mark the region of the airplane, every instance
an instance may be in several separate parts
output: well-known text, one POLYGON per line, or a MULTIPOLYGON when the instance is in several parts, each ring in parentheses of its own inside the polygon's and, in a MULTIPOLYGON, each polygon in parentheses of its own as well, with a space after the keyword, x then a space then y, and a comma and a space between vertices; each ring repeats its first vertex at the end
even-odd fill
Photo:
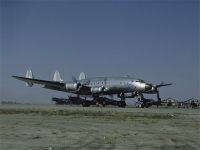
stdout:
POLYGON ((118 102, 119 107, 125 107, 126 105, 126 101, 125 103, 126 98, 133 98, 137 97, 139 101, 143 102, 142 103, 141 107, 148 107, 154 104, 158 106, 159 105, 161 105, 161 99, 159 94, 159 90, 158 90, 160 87, 172 85, 170 82, 170 84, 166 84, 162 83, 158 85, 154 85, 150 83, 145 82, 145 81, 140 79, 136 79, 132 77, 126 76, 128 77, 100 77, 86 78, 86 77, 85 73, 81 72, 78 79, 74 78, 73 76, 72 81, 66 82, 64 82, 60 75, 59 71, 54 72, 53 81, 43 80, 39 79, 35 79, 31 70, 32 69, 28 69, 25 77, 17 76, 11 76, 19 80, 26 82, 26 86, 32 87, 34 83, 35 84, 43 85, 43 88, 60 91, 75 94, 77 98, 81 97, 85 97, 85 101, 83 101, 82 105, 85 106, 90 106, 90 104, 86 99, 88 97, 92 97, 94 102, 100 103, 104 106, 106 101, 102 100, 103 96, 111 96, 116 95, 120 99, 119 104, 118 102), (144 98, 143 94, 157 94, 157 101, 152 100, 144 98))

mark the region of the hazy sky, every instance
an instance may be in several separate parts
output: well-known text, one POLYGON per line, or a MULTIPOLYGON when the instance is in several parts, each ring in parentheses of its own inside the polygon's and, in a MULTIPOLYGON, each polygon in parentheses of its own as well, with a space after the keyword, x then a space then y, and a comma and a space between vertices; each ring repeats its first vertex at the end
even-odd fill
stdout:
POLYGON ((200 98, 200 62, 199 37, 200 33, 199 26, 199 12, 200 6, 198 0, 170 1, 164 1, 152 0, 117 2, 112 1, 108 2, 74 1, 50 1, 46 0, 40 1, 18 1, 2 0, 0 3, 0 62, 0 100, 12 100, 33 103, 51 103, 51 96, 59 96, 64 97, 68 94, 44 89, 37 86, 30 88, 25 87, 23 83, 10 77, 16 75, 24 76, 27 69, 31 68, 36 78, 52 80, 54 71, 58 69, 65 81, 69 81, 73 75, 77 76, 83 70, 88 77, 101 76, 121 76, 130 75, 158 85, 162 81, 173 83, 173 86, 160 89, 161 98, 166 98, 171 97, 184 100, 193 97, 200 98))

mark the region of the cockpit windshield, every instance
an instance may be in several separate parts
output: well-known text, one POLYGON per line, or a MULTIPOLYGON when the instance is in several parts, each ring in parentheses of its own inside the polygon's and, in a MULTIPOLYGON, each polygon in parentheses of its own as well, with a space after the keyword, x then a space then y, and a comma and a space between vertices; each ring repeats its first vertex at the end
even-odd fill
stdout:
POLYGON ((139 79, 135 82, 138 82, 145 83, 145 81, 141 79, 139 79))

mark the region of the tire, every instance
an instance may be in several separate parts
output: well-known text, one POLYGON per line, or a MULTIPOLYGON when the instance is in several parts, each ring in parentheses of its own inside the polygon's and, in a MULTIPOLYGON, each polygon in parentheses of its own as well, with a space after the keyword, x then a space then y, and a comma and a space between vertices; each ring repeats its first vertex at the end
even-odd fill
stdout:
POLYGON ((90 105, 90 103, 85 101, 83 101, 82 104, 83 107, 89 107, 90 105))
POLYGON ((105 107, 106 106, 106 102, 104 101, 103 100, 102 106, 105 107))
POLYGON ((125 108, 126 106, 126 102, 124 101, 120 101, 118 104, 119 107, 125 108))

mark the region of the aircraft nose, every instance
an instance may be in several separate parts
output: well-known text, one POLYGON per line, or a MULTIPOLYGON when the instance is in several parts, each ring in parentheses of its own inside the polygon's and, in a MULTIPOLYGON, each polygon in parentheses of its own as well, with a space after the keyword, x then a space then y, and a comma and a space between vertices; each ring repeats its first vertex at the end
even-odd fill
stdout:
POLYGON ((145 90, 147 91, 152 89, 152 85, 150 84, 145 84, 145 90))

